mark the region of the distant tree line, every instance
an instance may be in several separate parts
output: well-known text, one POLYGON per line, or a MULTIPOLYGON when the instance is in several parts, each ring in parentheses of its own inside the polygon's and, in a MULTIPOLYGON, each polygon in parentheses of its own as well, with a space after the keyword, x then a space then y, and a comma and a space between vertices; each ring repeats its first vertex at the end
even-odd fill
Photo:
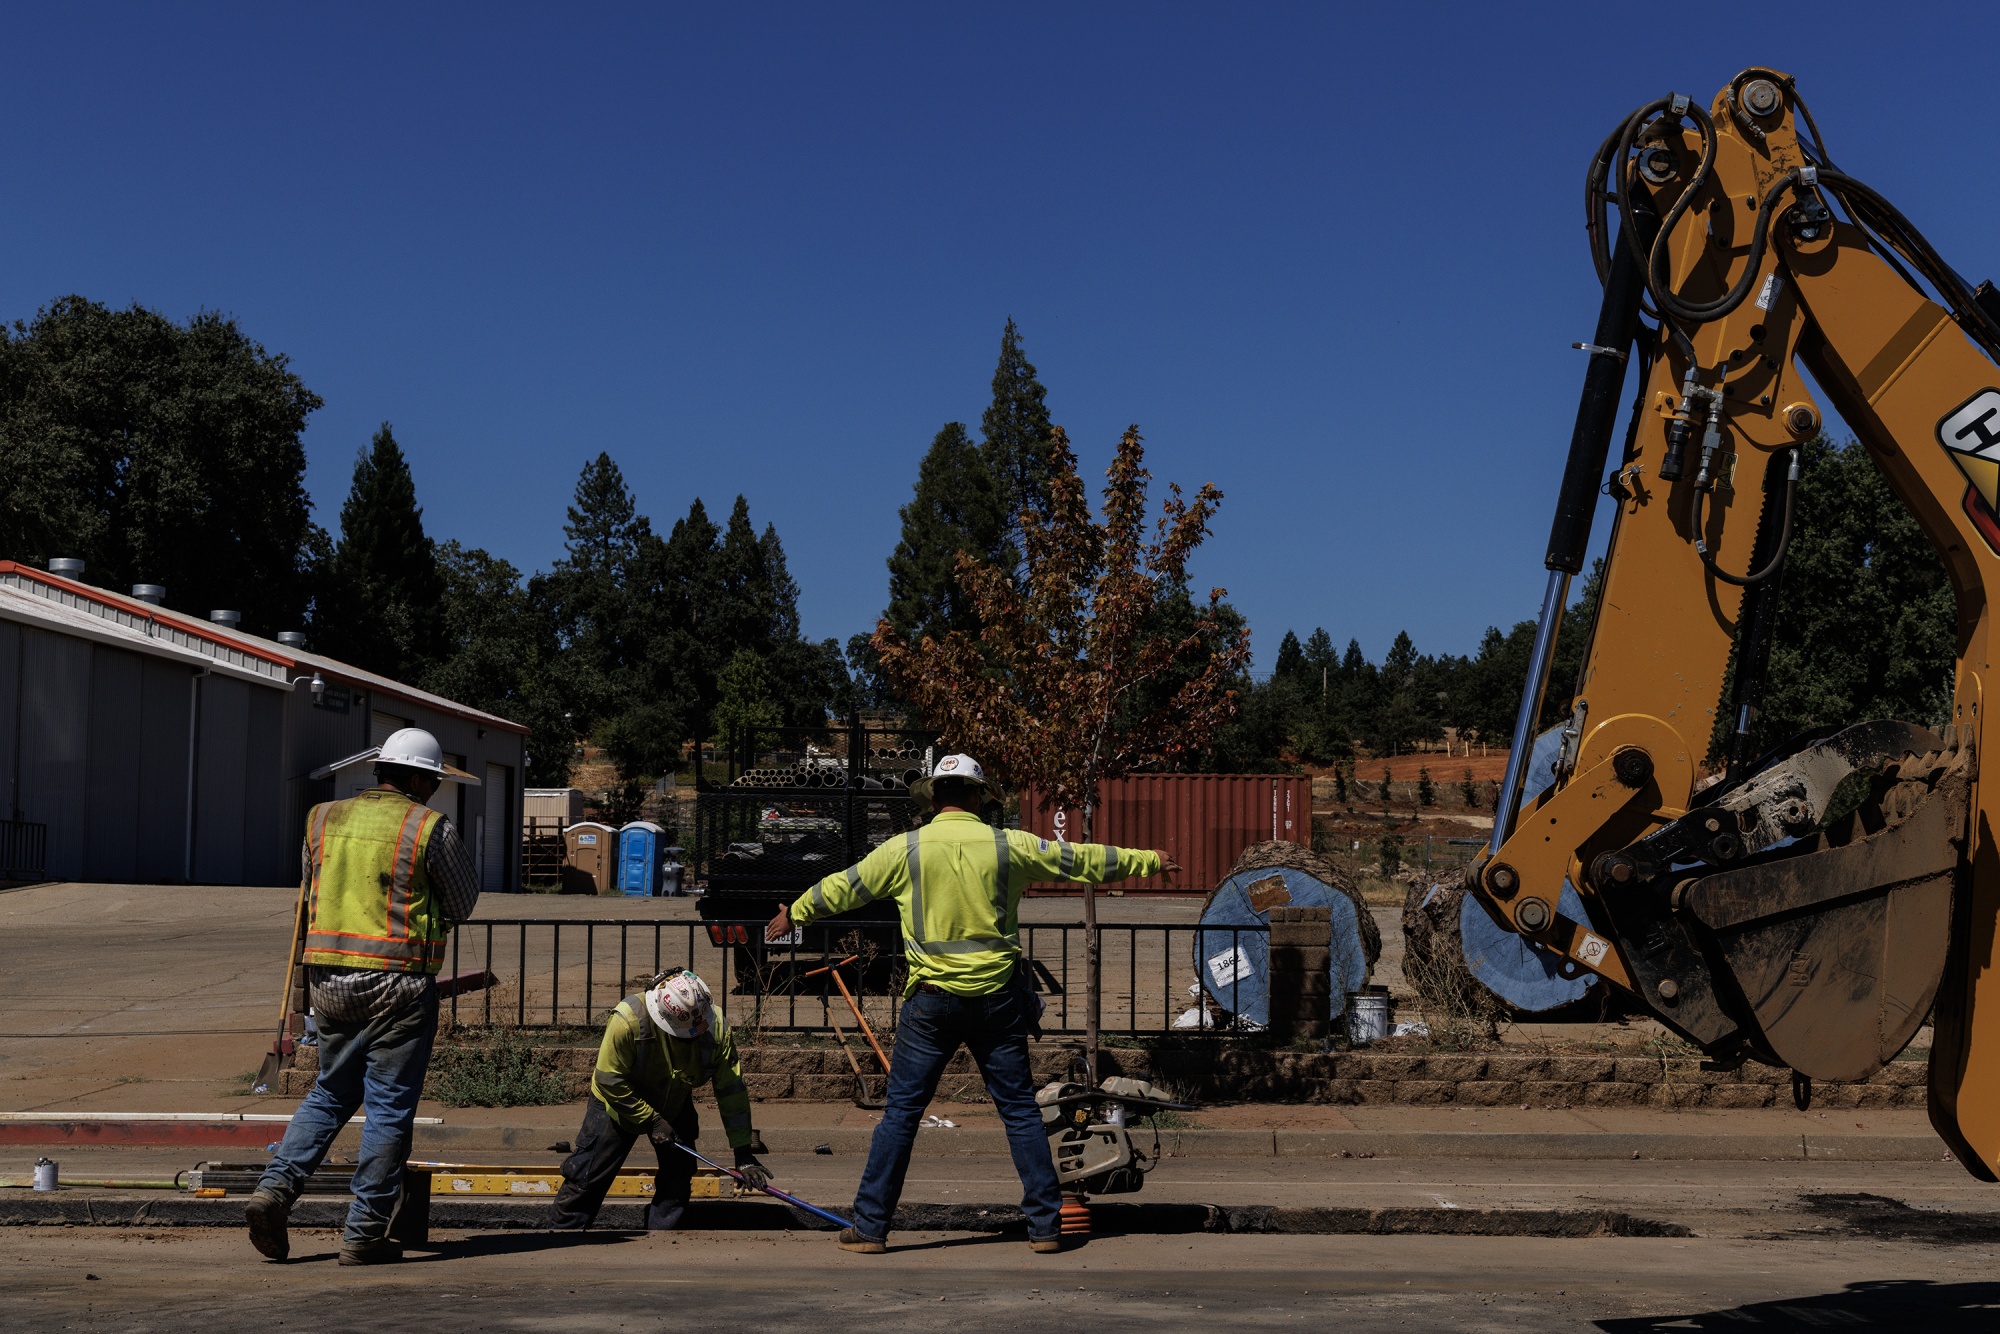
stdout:
MULTIPOLYGON (((177 323, 137 306, 121 311, 73 295, 0 332, 0 555, 40 565, 57 556, 82 556, 95 584, 163 583, 176 610, 239 609, 254 633, 305 629, 314 649, 531 725, 531 784, 565 783, 577 741, 595 740, 633 783, 675 768, 683 741, 747 722, 809 724, 859 704, 898 707, 864 631, 841 645, 802 637, 794 584, 775 528, 757 528, 741 495, 719 523, 697 498, 663 536, 640 511, 615 462, 602 453, 583 467, 568 511, 563 559, 530 576, 487 552, 429 536, 405 456, 386 423, 360 452, 336 536, 312 520, 301 434, 322 401, 275 355, 214 311, 177 323)), ((1817 439, 1805 446, 1795 530, 1758 734, 1767 745, 1810 727, 1882 716, 1941 723, 1948 697, 1955 635, 1952 595, 1940 562, 1862 449, 1817 439)), ((1234 716, 1181 768, 1250 771, 1393 753, 1454 731, 1505 746, 1526 668, 1533 624, 1489 629, 1473 655, 1427 655, 1401 633, 1378 662, 1323 630, 1283 636, 1269 677, 1233 681, 1234 716)), ((957 554, 1021 572, 1023 515, 1048 517, 1055 435, 1042 386, 1010 319, 976 442, 962 422, 945 422, 924 454, 889 562, 885 618, 904 643, 980 629, 957 573, 957 554)), ((1249 626, 1225 600, 1212 609, 1181 587, 1155 600, 1144 634, 1206 636, 1220 653, 1247 641, 1249 626)), ((1594 574, 1565 620, 1542 724, 1560 717, 1578 675, 1598 593, 1594 574)), ((1185 684, 1168 671, 1120 705, 1136 721, 1185 684)))
POLYGON ((406 457, 386 422, 359 453, 336 537, 312 520, 301 434, 321 399, 229 318, 205 311, 181 325, 137 306, 123 311, 68 296, 0 336, 0 555, 43 566, 54 556, 83 557, 90 582, 118 589, 140 581, 166 585, 168 606, 196 615, 231 607, 256 634, 303 629, 313 650, 530 725, 530 784, 565 784, 578 740, 599 743, 630 782, 674 771, 684 741, 741 720, 811 724, 856 702, 837 641, 807 642, 800 633, 795 585, 774 527, 755 528, 742 495, 719 524, 697 498, 664 536, 654 531, 613 461, 602 452, 582 469, 567 516, 564 558, 530 577, 491 553, 429 536, 406 457))

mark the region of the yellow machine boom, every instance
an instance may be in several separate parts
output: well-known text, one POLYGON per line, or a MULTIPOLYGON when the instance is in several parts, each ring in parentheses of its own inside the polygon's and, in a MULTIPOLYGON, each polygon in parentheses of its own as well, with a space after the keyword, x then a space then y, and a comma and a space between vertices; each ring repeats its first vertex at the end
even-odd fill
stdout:
POLYGON ((1929 1101, 1934 1126, 1975 1176, 2000 1175, 2000 982, 1994 959, 2000 914, 2000 791, 1979 784, 1993 591, 2000 585, 2000 301, 1968 287, 1886 200, 1833 166, 1790 77, 1761 67, 1742 72, 1705 109, 1683 97, 1663 97, 1628 116, 1599 150, 1589 178, 1592 242, 1605 292, 1548 557, 1549 587, 1492 842, 1473 887, 1501 923, 1621 989, 1717 1059, 1790 1065, 1800 1079, 1861 1079, 1893 1058, 1934 1015, 1929 1101), (1958 662, 1949 722, 1940 729, 1879 720, 1754 756, 1747 748, 1772 631, 1802 443, 1819 433, 1823 417, 1799 366, 1806 367, 1940 553, 1956 593, 1958 662), (1600 488, 1618 500, 1597 615, 1551 786, 1523 804, 1522 784, 1569 578, 1580 568, 1600 488), (1640 381, 1622 454, 1607 476, 1610 436, 1629 361, 1640 381), (1578 890, 1589 920, 1572 922, 1557 909, 1565 879, 1578 890), (1723 774, 1700 783, 1719 733, 1723 774))

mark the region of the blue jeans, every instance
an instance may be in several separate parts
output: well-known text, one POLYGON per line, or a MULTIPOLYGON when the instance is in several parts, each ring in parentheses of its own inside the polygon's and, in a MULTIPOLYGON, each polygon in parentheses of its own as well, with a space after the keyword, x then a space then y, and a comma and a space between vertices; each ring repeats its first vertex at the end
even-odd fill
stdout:
POLYGON ((320 1067, 316 1083, 298 1108, 257 1189, 294 1201, 356 1109, 366 1111, 344 1240, 351 1244, 385 1237, 397 1202, 412 1139, 413 1123, 436 1032, 439 1009, 435 987, 427 988, 422 1000, 357 1026, 318 1020, 320 1067))
POLYGON ((1024 1187, 1023 1206, 1031 1239, 1059 1236, 1060 1186, 1034 1094, 1028 1049, 1028 1019, 1021 989, 1010 985, 990 994, 970 997, 918 990, 901 1009, 886 1096, 887 1107, 872 1137, 870 1153, 853 1207, 855 1231, 866 1239, 885 1240, 903 1187, 916 1132, 946 1067, 962 1043, 971 1051, 1007 1132, 1013 1163, 1024 1187))

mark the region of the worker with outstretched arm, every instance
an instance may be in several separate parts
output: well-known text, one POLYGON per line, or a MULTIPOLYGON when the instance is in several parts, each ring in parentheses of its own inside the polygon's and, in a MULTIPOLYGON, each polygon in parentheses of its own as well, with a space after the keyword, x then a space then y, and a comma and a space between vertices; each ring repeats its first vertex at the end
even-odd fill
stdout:
POLYGON ((1042 1253, 1060 1251, 1060 1188, 1033 1087, 1027 1039, 1037 1026, 1038 1004, 1020 967, 1018 908, 1023 889, 1032 881, 1104 882, 1180 869, 1160 852, 1048 840, 984 823, 979 814, 984 799, 1000 800, 1002 793, 971 756, 948 755, 911 792, 932 802, 937 813, 923 828, 888 841, 855 865, 825 878, 770 920, 765 939, 775 942, 797 927, 888 897, 898 902, 908 963, 907 999, 900 1012, 883 1116, 876 1129, 853 1209, 854 1224, 838 1235, 841 1249, 881 1254, 900 1197, 916 1132, 946 1066, 961 1044, 969 1048, 1006 1129, 1013 1161, 1022 1182, 1031 1249, 1042 1253))
POLYGON ((319 1070, 314 1086, 300 1104, 245 1209, 251 1242, 260 1253, 277 1261, 288 1257, 288 1217, 293 1203, 357 1109, 366 1112, 339 1263, 353 1266, 400 1260, 402 1248, 387 1237, 409 1153, 415 1115, 435 1038, 439 1008, 435 977, 442 965, 450 929, 470 916, 480 895, 476 871, 450 820, 426 805, 444 781, 478 782, 444 763, 438 739, 422 729, 406 728, 391 734, 374 754, 377 786, 347 799, 312 807, 302 857, 309 899, 303 964, 319 1042, 319 1070))
POLYGON ((733 1037, 706 984, 690 969, 676 968, 659 974, 644 992, 625 997, 612 1011, 601 1043, 582 1126, 562 1170, 565 1181, 553 1204, 556 1230, 582 1230, 592 1223, 620 1168, 641 1135, 649 1140, 659 1163, 646 1220, 649 1231, 679 1227, 690 1192, 695 1159, 676 1145, 694 1146, 699 1128, 691 1094, 700 1086, 712 1083, 724 1131, 734 1152, 734 1164, 747 1185, 762 1190, 771 1176, 755 1155, 750 1102, 733 1037))

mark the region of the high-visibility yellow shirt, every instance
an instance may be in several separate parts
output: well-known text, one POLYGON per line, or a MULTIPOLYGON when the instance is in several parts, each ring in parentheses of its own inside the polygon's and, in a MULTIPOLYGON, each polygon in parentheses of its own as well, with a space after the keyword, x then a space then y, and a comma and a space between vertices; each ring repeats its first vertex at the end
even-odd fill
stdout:
POLYGON ((633 1132, 643 1132, 656 1114, 673 1121, 699 1086, 712 1083, 725 1134, 732 1148, 746 1147, 754 1139, 750 1102, 732 1032, 718 1008, 711 1006, 710 1025, 701 1036, 689 1039, 676 1038, 653 1023, 641 992, 622 999, 609 1016, 593 1074, 590 1091, 613 1121, 633 1132))
POLYGON ((793 924, 802 925, 888 897, 898 902, 908 963, 908 993, 923 982, 960 995, 986 995, 1005 986, 1020 952, 1018 910, 1021 894, 1030 881, 1059 880, 1093 884, 1160 873, 1161 860, 1157 852, 1044 839, 1021 831, 994 828, 968 812, 944 812, 922 828, 882 844, 856 865, 828 876, 799 897, 788 910, 793 924))

